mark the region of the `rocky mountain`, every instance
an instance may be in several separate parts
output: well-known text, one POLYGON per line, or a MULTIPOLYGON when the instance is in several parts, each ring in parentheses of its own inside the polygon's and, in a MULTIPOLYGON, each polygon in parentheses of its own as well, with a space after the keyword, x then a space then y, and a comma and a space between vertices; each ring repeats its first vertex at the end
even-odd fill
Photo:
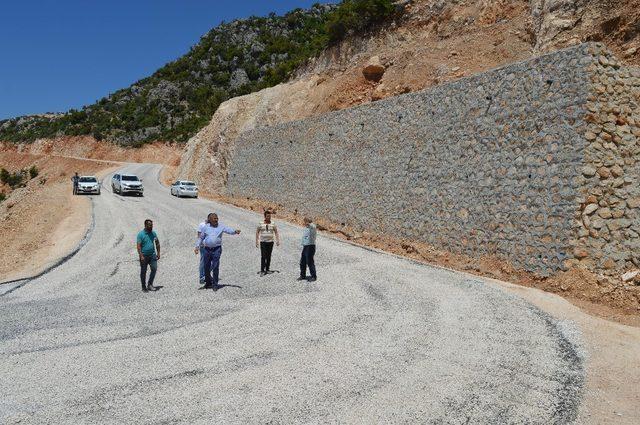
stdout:
POLYGON ((39 138, 87 135, 134 147, 150 141, 184 142, 206 124, 221 103, 231 98, 276 85, 288 79, 296 68, 331 44, 351 33, 360 31, 395 12, 392 0, 347 0, 339 4, 315 5, 309 10, 296 9, 282 16, 253 17, 223 24, 211 30, 185 55, 161 68, 151 76, 79 110, 74 110, 61 114, 35 115, 0 121, 0 141, 19 142, 30 142, 39 138))
POLYGON ((322 30, 328 13, 334 8, 330 5, 317 5, 309 10, 295 10, 283 16, 254 17, 220 25, 209 32, 185 55, 161 68, 152 75, 110 95, 87 107, 56 116, 32 116, 0 121, 0 141, 29 141, 39 138, 49 138, 64 135, 92 135, 99 139, 105 139, 129 145, 155 140, 184 141, 207 122, 220 103, 230 98, 280 83, 299 63, 318 49, 313 43, 322 30))

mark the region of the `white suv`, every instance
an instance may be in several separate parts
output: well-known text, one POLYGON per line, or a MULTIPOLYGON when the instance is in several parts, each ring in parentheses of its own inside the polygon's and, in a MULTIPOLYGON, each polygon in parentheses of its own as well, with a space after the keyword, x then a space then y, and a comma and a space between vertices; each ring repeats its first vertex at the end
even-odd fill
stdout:
POLYGON ((136 175, 126 174, 114 174, 111 184, 113 193, 117 193, 122 195, 131 193, 139 196, 143 196, 144 189, 142 182, 136 175))

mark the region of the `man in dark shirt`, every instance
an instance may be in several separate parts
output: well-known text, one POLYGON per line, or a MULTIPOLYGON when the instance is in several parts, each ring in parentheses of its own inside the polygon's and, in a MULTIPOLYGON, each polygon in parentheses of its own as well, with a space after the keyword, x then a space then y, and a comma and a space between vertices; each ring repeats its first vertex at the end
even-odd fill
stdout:
POLYGON ((77 195, 78 191, 79 176, 77 172, 76 172, 74 176, 71 178, 73 183, 73 195, 77 195))

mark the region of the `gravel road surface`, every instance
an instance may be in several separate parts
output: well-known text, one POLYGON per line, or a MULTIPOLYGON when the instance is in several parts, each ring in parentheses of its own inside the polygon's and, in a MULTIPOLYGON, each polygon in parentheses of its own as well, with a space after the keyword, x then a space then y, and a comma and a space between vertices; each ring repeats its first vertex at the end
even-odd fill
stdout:
POLYGON ((260 255, 254 244, 255 228, 260 219, 258 214, 200 199, 176 199, 158 181, 159 165, 127 165, 123 170, 143 177, 146 197, 124 197, 111 193, 109 175, 100 196, 93 197, 94 224, 80 250, 66 262, 37 279, 0 285, 0 423, 403 423, 567 423, 576 419, 583 393, 585 361, 575 329, 482 279, 438 269, 320 236, 316 258, 319 279, 316 283, 297 282, 300 228, 279 222, 283 244, 274 249, 272 268, 281 272, 259 277, 260 255), (196 228, 210 210, 219 213, 221 223, 243 230, 240 236, 225 235, 220 274, 222 290, 199 290, 196 257, 193 253, 196 228), (163 249, 156 284, 164 287, 156 292, 142 293, 134 239, 145 218, 152 218, 163 249))

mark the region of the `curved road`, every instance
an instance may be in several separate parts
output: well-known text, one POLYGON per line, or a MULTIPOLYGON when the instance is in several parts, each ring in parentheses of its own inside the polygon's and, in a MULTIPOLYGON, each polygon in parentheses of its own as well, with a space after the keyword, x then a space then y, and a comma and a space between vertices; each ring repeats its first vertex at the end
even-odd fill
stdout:
POLYGON ((123 197, 111 193, 108 176, 102 195, 93 199, 95 224, 85 245, 68 261, 38 279, 0 287, 0 423, 214 423, 542 423, 566 423, 575 420, 580 403, 584 378, 583 359, 571 336, 571 327, 556 321, 528 303, 484 281, 427 266, 319 236, 317 259, 319 280, 313 284, 296 282, 300 228, 279 222, 283 244, 274 250, 272 267, 282 272, 259 277, 259 252, 253 244, 258 214, 207 201, 174 198, 158 182, 159 165, 127 165, 123 171, 140 174, 146 185, 145 198, 123 197), (197 225, 209 211, 217 211, 223 223, 244 230, 240 237, 225 236, 221 273, 223 288, 217 292, 198 289, 196 257, 192 250, 197 225), (134 238, 147 217, 152 218, 163 249, 156 283, 164 289, 146 294, 140 290, 134 238))

